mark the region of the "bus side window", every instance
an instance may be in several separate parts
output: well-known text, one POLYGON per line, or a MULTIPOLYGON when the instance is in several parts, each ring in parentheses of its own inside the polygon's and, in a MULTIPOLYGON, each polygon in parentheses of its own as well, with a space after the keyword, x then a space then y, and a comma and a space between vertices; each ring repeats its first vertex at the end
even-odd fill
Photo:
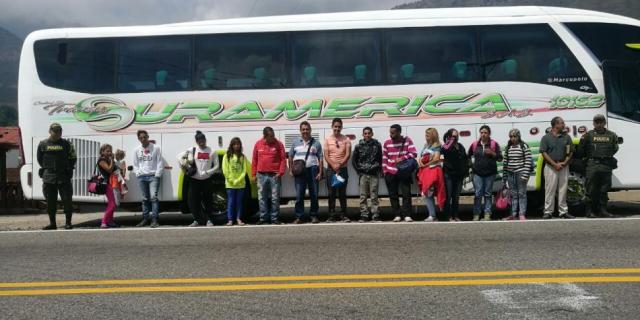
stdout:
POLYGON ((563 76, 567 74, 568 66, 568 61, 567 59, 563 57, 553 59, 549 64, 548 67, 548 76, 551 77, 556 77, 563 76))
POLYGON ((407 64, 403 64, 400 68, 400 77, 399 82, 402 83, 410 83, 414 82, 414 78, 413 80, 415 66, 411 63, 407 64))
POLYGON ((361 85, 366 84, 367 82, 366 78, 367 72, 367 66, 363 64, 359 64, 354 67, 354 84, 361 85))
POLYGON ((272 87, 272 82, 267 75, 267 71, 266 68, 262 67, 258 67, 254 69, 254 79, 255 77, 254 87, 259 88, 267 88, 272 87))
POLYGON ((465 81, 467 78, 467 68, 468 70, 467 62, 463 61, 458 61, 453 64, 451 71, 452 77, 454 81, 465 81))
POLYGON ((495 65, 487 67, 487 81, 513 81, 517 80, 517 70, 518 64, 515 59, 507 59, 495 65))
POLYGON ((314 66, 306 66, 303 70, 303 77, 300 83, 304 86, 314 86, 318 84, 317 74, 316 71, 316 67, 314 66))

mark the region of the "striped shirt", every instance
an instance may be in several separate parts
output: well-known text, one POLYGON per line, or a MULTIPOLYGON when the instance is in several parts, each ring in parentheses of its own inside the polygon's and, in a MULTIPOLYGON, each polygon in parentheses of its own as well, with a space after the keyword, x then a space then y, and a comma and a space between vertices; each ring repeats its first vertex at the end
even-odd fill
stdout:
POLYGON ((410 158, 416 158, 417 154, 417 150, 411 138, 405 137, 397 141, 390 139, 386 140, 383 145, 382 152, 382 161, 383 173, 386 174, 395 175, 398 171, 397 166, 396 168, 397 163, 410 158), (403 140, 404 142, 404 148, 403 145, 403 140))
POLYGON ((532 155, 529 146, 525 143, 508 146, 505 151, 503 167, 505 171, 513 173, 517 173, 523 176, 523 178, 528 178, 530 174, 532 167, 532 155))

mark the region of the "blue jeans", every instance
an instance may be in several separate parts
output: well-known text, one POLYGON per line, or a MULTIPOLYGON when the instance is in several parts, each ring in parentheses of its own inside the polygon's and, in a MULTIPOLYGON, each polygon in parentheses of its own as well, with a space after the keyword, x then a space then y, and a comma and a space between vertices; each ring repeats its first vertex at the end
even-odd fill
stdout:
POLYGON ((474 202, 473 214, 478 215, 484 211, 485 217, 487 214, 491 215, 492 203, 492 196, 493 184, 495 179, 495 175, 492 175, 484 177, 478 175, 474 175, 473 179, 473 183, 475 191, 474 202), (482 201, 484 197, 484 210, 482 210, 482 201))
POLYGON ((281 191, 281 178, 274 174, 266 174, 258 173, 257 176, 258 198, 259 202, 259 212, 260 220, 264 222, 269 220, 273 222, 278 221, 279 215, 279 203, 281 191))
POLYGON ((526 215, 527 205, 527 184, 528 180, 524 180, 521 178, 521 174, 509 172, 507 172, 507 181, 509 190, 511 194, 511 206, 512 216, 515 216, 519 213, 521 217, 526 215))
POLYGON ((228 221, 234 221, 241 218, 243 209, 243 203, 244 189, 233 189, 230 188, 226 189, 227 193, 227 215, 228 221))
POLYGON ((312 217, 317 217, 319 208, 318 201, 318 195, 319 183, 316 177, 319 171, 318 166, 314 166, 306 168, 305 172, 299 176, 295 177, 295 186, 296 194, 295 213, 297 218, 301 220, 304 216, 304 202, 305 192, 308 187, 311 202, 310 215, 312 217))
POLYGON ((458 218, 459 203, 459 199, 463 183, 463 177, 456 176, 445 173, 445 180, 447 195, 444 209, 445 213, 448 218, 458 218))
POLYGON ((160 184, 160 179, 152 175, 146 176, 138 176, 138 183, 143 196, 142 203, 142 211, 143 219, 148 219, 150 210, 152 213, 152 219, 158 219, 159 213, 159 202, 158 195, 160 184))

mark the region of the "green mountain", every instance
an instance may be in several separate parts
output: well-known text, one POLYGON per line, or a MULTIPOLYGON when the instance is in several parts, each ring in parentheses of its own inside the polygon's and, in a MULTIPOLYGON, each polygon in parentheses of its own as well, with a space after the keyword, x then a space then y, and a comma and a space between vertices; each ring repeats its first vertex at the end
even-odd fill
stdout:
POLYGON ((17 87, 18 73, 19 59, 22 42, 23 41, 6 30, 0 27, 0 105, 7 105, 15 107, 17 104, 17 87))
POLYGON ((458 7, 474 7, 497 6, 524 6, 528 5, 541 6, 549 6, 573 8, 592 10, 617 14, 634 18, 640 19, 640 1, 634 0, 545 0, 421 0, 397 6, 393 9, 435 8, 458 7))

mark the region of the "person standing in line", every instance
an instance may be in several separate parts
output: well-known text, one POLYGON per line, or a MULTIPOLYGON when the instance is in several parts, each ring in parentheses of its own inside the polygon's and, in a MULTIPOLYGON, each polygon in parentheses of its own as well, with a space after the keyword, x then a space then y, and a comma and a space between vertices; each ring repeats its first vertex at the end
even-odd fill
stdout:
POLYGON ((407 222, 412 222, 411 213, 411 186, 413 174, 407 175, 398 174, 398 163, 416 158, 417 152, 415 145, 410 137, 401 135, 402 129, 399 124, 395 124, 390 127, 390 138, 384 142, 382 150, 382 165, 385 181, 388 191, 393 212, 396 216, 393 221, 398 223, 404 219, 407 222), (402 208, 400 208, 399 197, 400 192, 402 195, 402 208))
POLYGON ((341 133, 344 124, 340 118, 334 118, 332 121, 332 128, 333 134, 326 137, 323 148, 325 154, 324 158, 328 165, 327 174, 327 181, 329 216, 327 222, 341 221, 346 222, 351 222, 347 215, 347 203, 346 192, 348 181, 348 164, 351 154, 351 143, 349 138, 341 133), (335 187, 332 185, 334 181, 333 176, 336 175, 344 179, 340 186, 335 187), (336 195, 338 196, 340 205, 340 213, 335 214, 336 195))
POLYGON ((139 186, 142 194, 142 219, 136 226, 141 227, 149 225, 149 217, 150 211, 152 216, 150 225, 152 229, 159 227, 159 199, 158 197, 160 184, 164 168, 160 147, 150 142, 148 133, 144 130, 138 130, 137 135, 140 145, 134 149, 133 164, 133 169, 138 181, 139 186))
POLYGON ((364 222, 368 221, 371 214, 371 220, 375 222, 380 221, 378 190, 379 188, 379 177, 381 173, 382 157, 382 146, 377 140, 373 138, 373 131, 371 127, 365 127, 363 130, 363 137, 355 147, 353 152, 352 163, 359 176, 360 198, 360 218, 359 222, 364 222), (367 203, 367 198, 371 198, 371 206, 369 210, 367 203))
POLYGON ((231 139, 227 152, 223 157, 222 168, 223 174, 225 178, 225 185, 227 192, 227 217, 228 219, 227 226, 232 226, 236 222, 240 227, 246 224, 242 221, 243 203, 244 192, 246 187, 246 175, 252 171, 248 160, 243 153, 242 141, 237 136, 231 139))
POLYGON ((572 219, 575 217, 569 214, 566 198, 567 194, 569 170, 569 165, 573 155, 573 145, 572 140, 565 131, 565 123, 561 117, 557 116, 551 120, 551 131, 542 137, 539 149, 545 161, 544 171, 545 185, 545 202, 543 219, 551 219, 553 214, 556 197, 558 201, 559 218, 572 219))
POLYGON ((418 174, 418 179, 427 210, 428 216, 424 222, 437 222, 435 197, 437 196, 438 202, 438 207, 443 208, 446 196, 446 190, 444 178, 441 165, 441 145, 439 141, 439 135, 437 129, 433 128, 428 128, 425 132, 425 137, 426 143, 421 151, 418 160, 418 167, 420 168, 418 174))
POLYGON ((311 136, 311 125, 306 121, 300 122, 301 137, 295 140, 292 144, 288 154, 289 173, 295 180, 296 197, 295 210, 296 218, 294 222, 296 224, 303 223, 304 215, 304 201, 305 193, 308 187, 311 202, 310 207, 310 215, 312 223, 318 223, 318 212, 319 208, 318 201, 318 192, 319 182, 322 178, 323 174, 323 150, 321 144, 311 136))
POLYGON ((618 138, 616 134, 606 128, 606 119, 604 115, 598 113, 593 119, 594 129, 589 131, 583 135, 580 141, 579 149, 586 165, 586 186, 589 203, 587 206, 587 217, 591 218, 595 218, 599 216, 610 218, 614 216, 607 211, 608 192, 611 187, 612 172, 617 166, 617 161, 614 157, 618 150, 618 138))
POLYGON ((117 207, 120 206, 120 202, 128 192, 128 187, 126 183, 126 178, 127 168, 126 163, 124 159, 126 154, 124 150, 117 149, 115 153, 115 169, 114 173, 111 178, 114 193, 115 201, 117 207))
POLYGON ((492 213, 492 198, 493 186, 497 173, 497 162, 502 160, 502 156, 499 145, 495 140, 491 139, 491 130, 489 126, 483 125, 479 129, 480 138, 472 143, 467 154, 472 161, 473 183, 475 191, 473 214, 474 216, 473 221, 479 221, 481 212, 484 213, 484 221, 490 221, 492 213), (484 198, 484 206, 482 202, 484 198))
POLYGON ((280 224, 279 217, 279 212, 281 189, 281 181, 286 169, 286 154, 284 144, 275 138, 274 130, 270 127, 263 128, 263 139, 257 141, 253 149, 252 162, 252 175, 257 180, 259 207, 260 212, 258 224, 263 224, 269 221, 273 224, 280 224))
POLYGON ((53 230, 57 229, 56 217, 57 205, 57 199, 59 194, 63 202, 65 217, 65 229, 72 229, 72 213, 73 215, 72 200, 73 190, 71 181, 77 160, 75 149, 73 145, 67 140, 62 138, 62 126, 58 123, 52 123, 49 128, 49 138, 41 141, 37 148, 37 160, 40 168, 38 173, 43 182, 43 192, 47 205, 47 212, 50 220, 50 224, 44 227, 43 230, 53 230))
POLYGON ((213 212, 212 176, 219 168, 218 156, 207 144, 206 136, 200 131, 196 131, 195 138, 196 146, 184 151, 178 155, 178 161, 185 171, 185 180, 190 180, 188 192, 188 200, 190 212, 192 213, 194 220, 188 227, 206 226, 211 227, 214 219, 213 212))
POLYGON ((509 141, 505 149, 503 167, 504 169, 503 180, 511 194, 511 215, 503 219, 506 220, 516 220, 519 216, 519 220, 526 221, 527 199, 527 186, 530 175, 533 170, 532 163, 532 156, 531 151, 528 145, 522 141, 520 131, 514 128, 509 131, 509 141))
POLYGON ((465 147, 458 142, 459 138, 459 134, 457 130, 453 129, 449 129, 444 136, 444 144, 442 147, 442 154, 444 157, 443 167, 446 189, 446 199, 444 208, 445 214, 450 221, 456 222, 460 221, 458 215, 459 199, 463 184, 464 179, 468 174, 468 160, 465 147))
POLYGON ((100 173, 106 183, 106 188, 105 195, 107 199, 107 205, 101 223, 101 228, 114 228, 119 227, 114 221, 114 213, 117 206, 116 198, 117 192, 114 192, 115 190, 111 181, 116 171, 117 166, 115 164, 112 146, 109 144, 103 144, 100 149, 100 156, 97 165, 100 173))

